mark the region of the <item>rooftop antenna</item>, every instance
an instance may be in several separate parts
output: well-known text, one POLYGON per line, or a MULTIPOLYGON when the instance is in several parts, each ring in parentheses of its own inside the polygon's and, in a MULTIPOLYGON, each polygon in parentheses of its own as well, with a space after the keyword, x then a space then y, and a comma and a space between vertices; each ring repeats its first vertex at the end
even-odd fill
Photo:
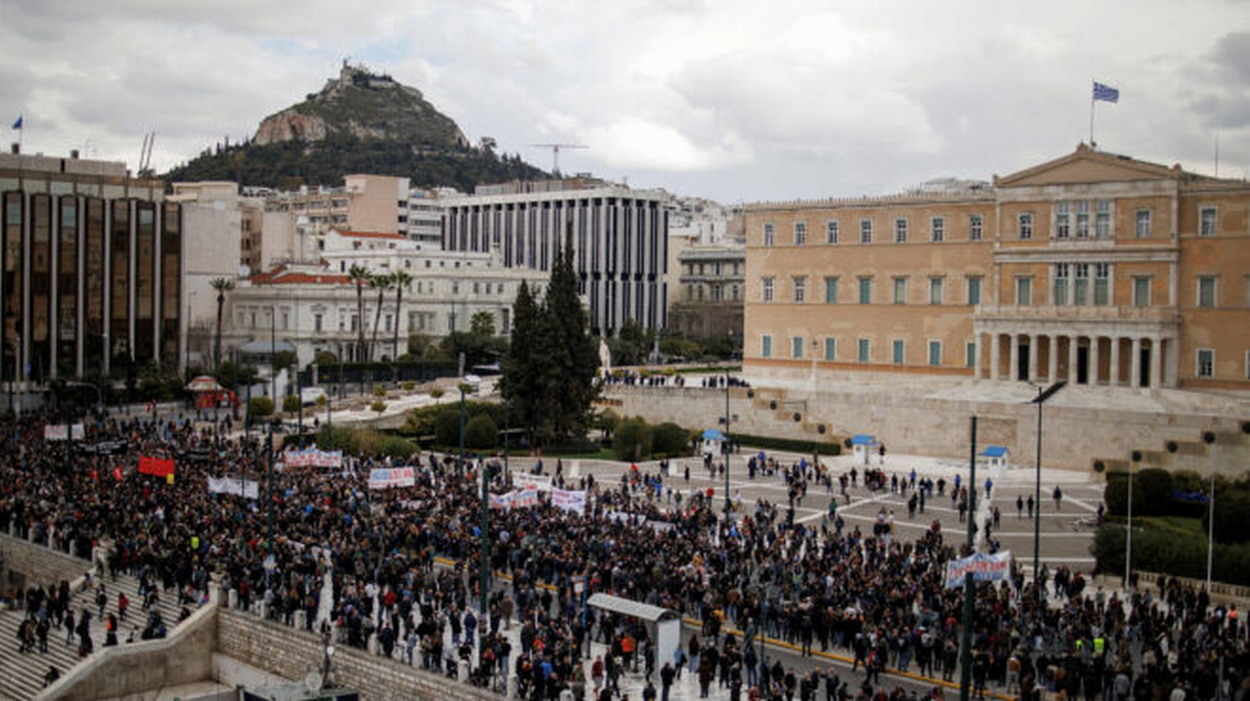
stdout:
POLYGON ((584 145, 556 143, 542 143, 540 144, 531 144, 532 147, 543 148, 551 148, 553 157, 553 168, 552 173, 554 177, 559 177, 560 173, 559 166, 559 154, 561 148, 574 148, 583 149, 588 147, 584 145))

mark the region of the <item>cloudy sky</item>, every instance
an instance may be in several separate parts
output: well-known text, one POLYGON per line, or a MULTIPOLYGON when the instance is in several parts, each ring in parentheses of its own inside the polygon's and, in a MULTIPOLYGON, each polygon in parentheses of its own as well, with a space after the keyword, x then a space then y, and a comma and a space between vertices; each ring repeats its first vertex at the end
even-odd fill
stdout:
POLYGON ((989 179, 1068 152, 1089 135, 1091 81, 1097 79, 1121 90, 1119 104, 1098 103, 1095 139, 1106 150, 1213 174, 1218 133, 1220 175, 1243 178, 1250 169, 1250 7, 1246 0, 1054 0, 1038 3, 988 1, 843 0, 431 0, 285 0, 0 0, 0 118, 7 124, 24 114, 24 151, 63 154, 75 147, 97 157, 137 162, 144 132, 157 131, 153 165, 162 171, 222 139, 252 135, 261 119, 320 89, 346 56, 416 87, 475 140, 484 135, 546 169, 552 155, 530 144, 558 141, 589 146, 561 153, 561 168, 726 202, 887 193, 943 176, 989 179))

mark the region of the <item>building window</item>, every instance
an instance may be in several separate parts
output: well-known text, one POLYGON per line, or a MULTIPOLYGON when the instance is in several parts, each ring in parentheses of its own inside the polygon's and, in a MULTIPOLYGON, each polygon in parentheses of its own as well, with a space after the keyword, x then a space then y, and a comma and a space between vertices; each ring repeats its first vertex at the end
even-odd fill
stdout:
POLYGON ((323 332, 323 314, 317 312, 314 316, 314 331, 318 333, 323 332))
POLYGON ((894 223, 894 239, 895 243, 903 243, 907 241, 908 229, 908 220, 904 218, 897 218, 894 223))
POLYGON ((1089 269, 1088 263, 1077 263, 1075 266, 1075 278, 1073 290, 1073 303, 1078 306, 1088 305, 1089 269))
POLYGON ((931 366, 941 366, 942 345, 940 341, 932 340, 928 342, 928 364, 931 366))
POLYGON ((1135 235, 1139 238, 1148 238, 1151 234, 1151 220, 1152 214, 1150 210, 1137 210, 1135 214, 1135 235))
POLYGON ((1200 211, 1200 218, 1199 235, 1205 237, 1216 235, 1218 210, 1214 207, 1203 207, 1200 211))
POLYGON ((761 300, 764 302, 772 302, 774 298, 774 277, 764 277, 761 282, 761 300))
POLYGON ((835 276, 833 277, 825 277, 825 302, 828 304, 836 304, 838 300, 838 286, 839 278, 835 276))
POLYGON ((1018 231, 1020 240, 1031 240, 1033 233, 1033 213, 1022 213, 1018 215, 1018 231))
POLYGON ((929 279, 929 303, 932 305, 940 305, 944 303, 944 278, 940 277, 933 277, 929 279))
POLYGON ((393 315, 387 313, 384 317, 384 323, 383 330, 388 333, 392 331, 393 315))
POLYGON ((1214 350, 1210 349, 1198 349, 1196 353, 1196 375, 1201 378, 1210 378, 1214 376, 1214 350))
POLYGON ((764 358, 770 358, 772 354, 772 339, 771 335, 763 335, 761 338, 761 356, 764 358))
POLYGON ((1053 298, 1053 304, 1057 306, 1062 306, 1068 304, 1068 290, 1070 265, 1067 263, 1057 263, 1054 267, 1054 273, 1052 294, 1053 298))
POLYGON ((281 314, 281 329, 285 331, 289 329, 290 317, 290 313, 287 311, 283 311, 281 314))
POLYGON ((862 277, 858 279, 858 299, 860 304, 871 304, 872 300, 872 277, 862 277))
POLYGON ((860 219, 860 240, 861 244, 868 244, 872 242, 873 234, 873 227, 871 219, 860 219))
POLYGON ((1110 264, 1106 263, 1094 263, 1094 304, 1097 306, 1107 306, 1110 302, 1110 264))
POLYGON ((907 278, 903 277, 897 277, 893 279, 893 304, 906 304, 907 300, 907 278))
POLYGON ((898 365, 904 364, 905 356, 905 345, 904 341, 900 339, 892 340, 892 363, 898 365))
POLYGON ((1110 225, 1111 219, 1111 204, 1109 200, 1098 200, 1096 204, 1095 231, 1095 236, 1099 239, 1107 239, 1111 237, 1110 225))
POLYGON ((1028 306, 1032 305, 1032 277, 1022 276, 1015 279, 1016 306, 1028 306))
POLYGON ((806 222, 795 222, 794 227, 794 244, 798 246, 805 245, 807 236, 806 226, 806 222))
POLYGON ((967 342, 965 350, 965 363, 966 367, 973 368, 976 366, 976 342, 967 342))
POLYGON ((1197 306, 1204 308, 1214 308, 1216 305, 1216 277, 1212 276, 1200 276, 1197 280, 1197 306))
POLYGON ((979 305, 981 302, 982 277, 969 277, 967 280, 967 305, 979 305))
POLYGON ((945 219, 942 217, 931 217, 931 240, 934 242, 944 242, 945 226, 945 219))
POLYGON ((775 242, 774 225, 771 223, 765 223, 763 226, 763 246, 768 247, 773 246, 775 242))
POLYGON ((1133 277, 1133 306, 1140 307, 1146 307, 1151 306, 1151 278, 1147 276, 1133 277))
POLYGON ((1078 201, 1076 209, 1076 238, 1081 239, 1087 239, 1089 236, 1089 201, 1078 201))
POLYGON ((827 222, 826 229, 826 240, 827 244, 837 244, 839 236, 839 223, 835 220, 831 220, 827 222))
POLYGON ((866 363, 870 362, 870 340, 865 338, 859 338, 857 344, 857 360, 861 363, 866 363))
POLYGON ((801 276, 797 276, 792 279, 793 285, 793 301, 796 303, 803 303, 805 300, 805 289, 806 277, 801 276))
POLYGON ((407 330, 411 332, 415 331, 417 327, 417 312, 409 312, 407 318, 407 330))
POLYGON ((824 346, 824 360, 831 362, 836 360, 836 338, 830 337, 825 339, 824 346))
POLYGON ((1070 238, 1070 206, 1068 202, 1058 202, 1055 206, 1055 230, 1057 239, 1066 239, 1070 238))
POLYGON ((981 215, 970 215, 969 224, 969 241, 981 241, 983 236, 983 219, 981 215))
POLYGON ((799 336, 795 336, 791 338, 791 356, 795 359, 803 359, 803 337, 799 336))

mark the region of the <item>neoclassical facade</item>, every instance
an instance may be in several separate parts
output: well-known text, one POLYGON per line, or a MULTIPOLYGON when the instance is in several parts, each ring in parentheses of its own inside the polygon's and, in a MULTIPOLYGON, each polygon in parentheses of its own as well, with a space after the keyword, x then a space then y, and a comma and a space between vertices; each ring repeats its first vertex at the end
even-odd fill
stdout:
POLYGON ((744 353, 747 374, 761 380, 805 377, 818 371, 879 372, 955 376, 991 381, 1067 382, 1080 385, 1250 390, 1250 183, 1218 179, 1080 146, 1071 154, 987 183, 955 182, 952 186, 874 198, 753 204, 747 207, 746 343, 744 353))

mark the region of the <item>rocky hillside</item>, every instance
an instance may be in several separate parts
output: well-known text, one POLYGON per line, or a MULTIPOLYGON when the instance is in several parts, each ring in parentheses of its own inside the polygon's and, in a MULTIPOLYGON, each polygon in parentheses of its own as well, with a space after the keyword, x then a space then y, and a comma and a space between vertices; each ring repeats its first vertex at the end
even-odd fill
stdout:
POLYGON ((337 184, 349 172, 409 176, 413 185, 426 187, 449 186, 470 192, 476 184, 548 177, 545 173, 516 157, 494 152, 493 140, 483 139, 483 147, 472 146, 454 120, 439 112, 417 89, 397 82, 390 77, 345 63, 338 78, 329 80, 320 92, 307 95, 304 101, 263 119, 254 137, 244 144, 218 144, 160 177, 169 181, 234 180, 244 185, 289 188, 305 184, 337 184))

